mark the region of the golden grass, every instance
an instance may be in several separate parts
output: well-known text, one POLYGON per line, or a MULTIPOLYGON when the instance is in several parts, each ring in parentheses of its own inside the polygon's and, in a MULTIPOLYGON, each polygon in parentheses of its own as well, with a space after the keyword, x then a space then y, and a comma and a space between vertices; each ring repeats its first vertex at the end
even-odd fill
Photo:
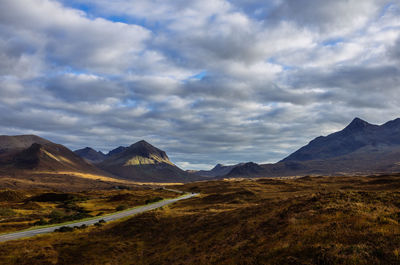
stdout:
POLYGON ((65 162, 71 165, 72 165, 76 164, 74 163, 68 159, 62 156, 56 156, 47 151, 43 149, 43 151, 46 155, 55 160, 59 162, 65 162))
POLYGON ((2 212, 9 213, 13 213, 3 217, 0 210, 0 233, 16 231, 33 227, 35 222, 42 220, 42 222, 49 222, 52 224, 67 221, 71 221, 72 216, 77 219, 93 216, 109 214, 118 211, 119 207, 125 208, 130 208, 146 204, 146 201, 156 197, 171 198, 179 196, 180 194, 166 190, 158 189, 153 189, 146 187, 137 187, 136 189, 130 190, 103 190, 83 192, 67 193, 62 193, 58 192, 57 194, 64 194, 71 197, 63 201, 38 201, 33 198, 43 194, 49 193, 49 191, 40 190, 32 191, 18 191, 19 194, 25 195, 22 199, 18 199, 14 201, 0 201, 0 209, 7 209, 2 212), (55 212, 58 215, 54 216, 55 212))
POLYGON ((178 187, 189 192, 200 192, 201 196, 179 202, 159 210, 142 214, 121 222, 114 222, 99 228, 95 227, 81 231, 66 233, 59 233, 36 238, 0 244, 0 261, 6 264, 265 264, 400 264, 400 176, 357 177, 323 177, 301 178, 213 181, 184 184, 178 187))

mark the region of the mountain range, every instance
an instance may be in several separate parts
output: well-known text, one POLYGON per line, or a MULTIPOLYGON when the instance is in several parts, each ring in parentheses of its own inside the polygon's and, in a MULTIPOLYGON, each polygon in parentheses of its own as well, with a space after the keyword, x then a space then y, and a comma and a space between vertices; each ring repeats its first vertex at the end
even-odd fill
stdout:
POLYGON ((181 169, 171 162, 165 152, 142 140, 127 147, 119 147, 117 152, 115 149, 109 153, 103 161, 97 164, 98 167, 119 177, 130 180, 146 182, 186 182, 198 179, 199 178, 181 169))
POLYGON ((33 135, 22 135, 18 136, 0 136, 0 161, 1 169, 22 169, 40 171, 49 171, 53 172, 60 171, 74 171, 79 172, 102 173, 98 168, 85 161, 63 145, 57 144, 40 137, 33 135))
POLYGON ((34 135, 0 136, 0 176, 26 176, 32 179, 33 175, 40 173, 50 174, 57 177, 60 182, 60 176, 66 177, 71 175, 80 177, 88 175, 96 179, 118 180, 117 179, 140 182, 187 182, 208 179, 244 177, 271 177, 309 175, 368 174, 387 172, 400 172, 400 118, 381 125, 371 124, 359 118, 355 118, 351 123, 342 130, 329 135, 318 137, 277 163, 271 164, 258 164, 251 162, 229 165, 217 164, 212 170, 192 171, 184 171, 170 161, 166 153, 143 140, 126 147, 120 146, 110 151, 106 154, 88 147, 73 152, 64 146, 34 135))
POLYGON ((73 151, 87 161, 95 165, 99 168, 112 174, 118 178, 143 182, 186 182, 199 179, 196 175, 191 174, 181 169, 171 162, 169 158, 165 152, 157 148, 145 141, 142 140, 127 147, 120 146, 110 151, 106 154, 89 147, 73 151))
MULTIPOLYGON (((259 165, 255 163, 247 163, 230 166, 229 172, 213 177, 262 177, 285 176, 301 175, 312 174, 331 175, 355 173, 366 174, 385 172, 396 172, 400 171, 400 119, 396 119, 388 122, 382 125, 377 125, 371 124, 359 118, 355 118, 351 123, 342 130, 331 134, 327 136, 322 136, 318 137, 277 163, 259 165)), ((205 176, 214 170, 208 171, 196 172, 205 176)))

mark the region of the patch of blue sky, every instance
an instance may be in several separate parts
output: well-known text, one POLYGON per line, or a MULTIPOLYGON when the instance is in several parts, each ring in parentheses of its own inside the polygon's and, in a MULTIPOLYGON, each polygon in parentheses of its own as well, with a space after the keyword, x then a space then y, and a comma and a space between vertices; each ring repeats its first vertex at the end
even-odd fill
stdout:
POLYGON ((275 64, 281 66, 283 70, 291 70, 295 68, 295 67, 288 65, 283 64, 279 62, 273 57, 272 57, 268 59, 267 62, 273 64, 275 64))
POLYGON ((153 31, 158 31, 161 27, 162 24, 156 21, 152 22, 148 21, 145 17, 138 17, 120 14, 116 15, 112 15, 104 14, 97 9, 94 5, 81 3, 73 1, 63 1, 64 5, 68 6, 68 7, 80 10, 86 13, 86 16, 91 19, 98 18, 102 18, 113 22, 117 22, 141 26, 149 29, 153 31))
POLYGON ((398 8, 398 4, 393 3, 395 2, 391 2, 387 4, 383 7, 383 8, 381 12, 379 17, 382 18, 388 11, 389 13, 392 8, 398 8))
POLYGON ((202 80, 207 74, 207 71, 201 71, 201 72, 190 77, 190 79, 202 80))
POLYGON ((52 77, 69 74, 76 75, 86 75, 93 74, 88 71, 84 69, 80 69, 74 68, 70 66, 66 66, 61 64, 55 63, 57 62, 52 62, 52 64, 56 70, 54 71, 45 72, 47 77, 52 77))
POLYGON ((119 102, 118 106, 121 107, 126 108, 130 108, 134 107, 138 105, 137 101, 132 99, 126 99, 123 101, 119 102))
POLYGON ((345 41, 344 38, 338 37, 340 38, 329 39, 322 42, 322 45, 325 46, 335 46, 344 42, 345 41))
POLYGON ((182 81, 184 83, 186 83, 192 81, 200 81, 204 79, 207 75, 207 71, 203 70, 205 71, 202 71, 194 75, 190 76, 182 81))

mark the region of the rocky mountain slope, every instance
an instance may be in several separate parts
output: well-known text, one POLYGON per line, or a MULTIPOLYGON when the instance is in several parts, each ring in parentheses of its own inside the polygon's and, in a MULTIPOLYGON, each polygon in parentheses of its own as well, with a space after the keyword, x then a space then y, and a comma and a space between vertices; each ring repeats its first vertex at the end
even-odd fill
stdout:
POLYGON ((219 175, 219 177, 260 177, 291 176, 313 174, 327 175, 346 174, 353 174, 357 173, 364 174, 400 172, 400 119, 393 120, 381 125, 377 125, 371 124, 359 118, 355 118, 351 123, 342 130, 326 136, 317 137, 308 144, 277 163, 259 165, 252 163, 248 163, 235 167, 227 175, 219 175))
POLYGON ((122 150, 122 152, 118 152, 110 156, 102 162, 98 164, 100 168, 122 178, 136 181, 149 182, 187 182, 198 178, 189 173, 182 170, 171 162, 165 152, 142 140, 122 150))
POLYGON ((112 178, 112 175, 100 169, 89 163, 64 146, 33 135, 20 135, 16 136, 0 136, 0 187, 51 188, 62 190, 65 189, 86 189, 96 187, 106 188, 117 184, 112 184, 116 179, 112 178), (108 185, 106 181, 110 182, 108 185))
POLYGON ((356 117, 349 125, 342 130, 324 137, 324 136, 317 137, 308 144, 281 161, 298 161, 321 160, 346 155, 366 147, 368 146, 383 150, 388 147, 400 146, 400 118, 386 123, 380 126, 371 124, 356 117))

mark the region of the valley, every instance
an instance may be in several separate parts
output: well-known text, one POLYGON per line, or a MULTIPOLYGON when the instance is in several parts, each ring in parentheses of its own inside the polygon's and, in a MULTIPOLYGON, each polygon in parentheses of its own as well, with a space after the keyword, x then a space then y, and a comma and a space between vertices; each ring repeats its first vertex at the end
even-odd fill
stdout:
POLYGON ((400 1, 390 0, 188 0, 0 0, 0 265, 400 265, 400 1))
POLYGON ((209 171, 182 170, 171 161, 165 152, 142 140, 126 147, 120 146, 105 154, 88 147, 73 152, 64 146, 33 135, 0 136, 0 234, 0 264, 249 264, 400 264, 400 202, 399 143, 398 139, 399 121, 395 120, 380 126, 371 124, 356 118, 343 130, 324 137, 319 137, 282 160, 274 164, 261 164, 246 162, 228 166, 219 164, 209 171))
POLYGON ((400 201, 400 175, 389 175, 334 177, 323 177, 240 179, 209 181, 190 183, 173 187, 184 191, 200 193, 198 197, 191 198, 150 212, 143 213, 123 221, 106 223, 102 226, 89 227, 71 232, 59 232, 18 241, 11 241, 0 244, 0 259, 6 264, 187 264, 398 264, 400 260, 399 221, 400 201))

